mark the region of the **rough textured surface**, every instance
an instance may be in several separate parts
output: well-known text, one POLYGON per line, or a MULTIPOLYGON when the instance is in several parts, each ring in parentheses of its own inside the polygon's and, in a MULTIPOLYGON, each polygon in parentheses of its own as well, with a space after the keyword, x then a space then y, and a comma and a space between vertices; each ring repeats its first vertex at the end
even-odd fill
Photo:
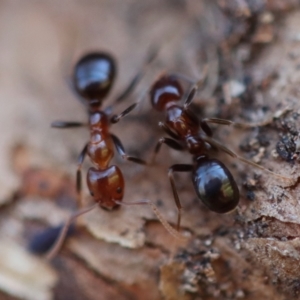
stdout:
MULTIPOLYGON (((127 0, 123 1, 34 1, 7 1, 0 1, 0 99, 1 138, 0 143, 0 234, 1 241, 0 278, 0 299, 146 299, 279 299, 299 299, 299 235, 300 229, 299 182, 299 121, 300 9, 297 1, 250 0, 222 1, 152 1, 127 0), (108 106, 141 67, 152 45, 161 46, 158 57, 133 95, 113 110, 119 112, 141 97, 161 71, 177 71, 198 79, 206 63, 209 68, 207 83, 195 101, 194 111, 200 116, 214 116, 252 123, 264 121, 288 106, 289 112, 271 121, 268 126, 246 130, 220 127, 214 130, 217 139, 242 156, 293 179, 292 184, 227 156, 220 151, 214 155, 228 166, 236 178, 241 194, 239 209, 228 215, 217 215, 208 211, 195 196, 189 175, 176 176, 176 183, 183 204, 182 231, 191 235, 187 241, 176 240, 166 232, 149 207, 128 206, 111 213, 99 209, 79 219, 74 236, 70 238, 58 257, 50 263, 41 258, 33 258, 26 249, 30 239, 47 227, 61 224, 76 207, 74 183, 77 157, 88 137, 86 130, 54 130, 48 125, 55 120, 86 120, 85 111, 67 85, 74 61, 84 52, 97 49, 110 51, 117 58, 119 69, 117 82, 107 102, 108 106), (11 262, 5 258, 13 255, 11 262)), ((125 200, 129 202, 147 198, 157 204, 164 217, 174 225, 177 213, 167 177, 167 169, 171 164, 190 162, 189 155, 163 148, 154 167, 142 167, 126 162, 116 156, 113 162, 120 166, 126 178, 125 200)), ((111 129, 121 138, 128 153, 145 158, 150 158, 157 139, 163 135, 156 124, 164 117, 150 110, 148 100, 144 99, 140 108, 111 129)), ((84 170, 90 165, 87 159, 84 170)), ((90 200, 85 196, 86 206, 90 200)))

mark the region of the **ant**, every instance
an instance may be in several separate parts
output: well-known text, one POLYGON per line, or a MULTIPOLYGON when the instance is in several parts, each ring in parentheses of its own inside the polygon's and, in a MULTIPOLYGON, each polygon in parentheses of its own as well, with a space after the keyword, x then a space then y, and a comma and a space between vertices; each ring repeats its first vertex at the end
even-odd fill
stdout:
MULTIPOLYGON (((176 205, 178 210, 177 227, 178 232, 180 228, 182 206, 179 198, 174 179, 174 172, 191 172, 193 185, 198 197, 209 210, 218 213, 227 213, 235 209, 239 202, 239 190, 233 176, 227 167, 219 160, 210 158, 210 151, 213 149, 218 149, 243 162, 251 165, 284 180, 293 181, 288 177, 284 177, 238 155, 212 138, 213 133, 208 123, 212 123, 222 125, 232 125, 241 128, 248 128, 260 126, 264 126, 271 122, 273 118, 259 124, 245 124, 217 118, 207 118, 200 120, 189 108, 200 86, 204 83, 205 77, 193 85, 184 102, 183 107, 177 104, 184 96, 184 91, 178 79, 182 79, 190 83, 194 82, 184 75, 178 74, 163 74, 155 81, 150 90, 150 99, 152 107, 156 110, 165 112, 166 118, 164 123, 160 121, 159 126, 171 137, 166 137, 160 138, 155 148, 152 162, 153 162, 163 143, 171 148, 180 151, 186 150, 193 156, 193 164, 174 164, 169 168, 168 175, 176 205)), ((281 112, 281 114, 286 113, 287 109, 281 112)))
MULTIPOLYGON (((96 203, 90 207, 85 208, 73 214, 68 220, 63 227, 58 238, 52 248, 47 252, 47 258, 50 259, 56 255, 62 245, 72 221, 78 217, 92 210, 98 206, 107 210, 113 210, 117 208, 121 205, 139 205, 148 204, 152 209, 158 218, 168 231, 176 235, 176 231, 163 219, 155 205, 148 200, 144 200, 137 202, 124 202, 123 199, 125 184, 122 172, 117 165, 110 165, 110 162, 114 155, 114 147, 123 159, 139 164, 146 165, 145 161, 141 159, 127 155, 121 142, 118 137, 109 132, 109 126, 118 122, 132 111, 137 106, 137 102, 131 105, 118 115, 109 116, 111 107, 105 110, 101 109, 102 103, 107 97, 113 85, 116 75, 116 62, 110 54, 102 52, 94 52, 84 56, 79 60, 75 66, 73 76, 73 85, 76 93, 83 101, 87 108, 89 118, 88 125, 90 132, 90 140, 84 147, 79 156, 76 177, 76 185, 80 207, 82 203, 82 179, 81 168, 87 154, 95 167, 90 167, 87 173, 87 185, 91 196, 96 203)), ((133 79, 121 95, 116 98, 115 103, 119 102, 128 96, 140 80, 144 71, 140 71, 133 79)), ((59 128, 71 128, 85 126, 88 124, 76 122, 71 122, 57 121, 52 123, 52 127, 59 128)), ((145 66, 150 63, 155 57, 155 53, 149 56, 145 66)))

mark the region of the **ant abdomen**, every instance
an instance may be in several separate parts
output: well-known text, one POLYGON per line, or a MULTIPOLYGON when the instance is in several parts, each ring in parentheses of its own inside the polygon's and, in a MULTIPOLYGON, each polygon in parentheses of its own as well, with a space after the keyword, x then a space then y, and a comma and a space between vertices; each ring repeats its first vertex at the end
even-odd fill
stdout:
POLYGON ((197 161, 194 169, 192 175, 193 184, 196 192, 199 198, 203 203, 206 206, 212 211, 219 213, 226 213, 231 211, 236 208, 239 202, 239 191, 236 183, 231 173, 228 169, 223 163, 218 160, 214 159, 209 159, 204 157, 197 161))
POLYGON ((90 192, 93 196, 95 202, 99 202, 99 205, 103 208, 108 209, 112 209, 118 206, 117 202, 122 201, 124 193, 124 187, 125 185, 123 176, 121 170, 117 166, 113 165, 103 170, 94 168, 90 168, 87 174, 87 184, 90 192))
POLYGON ((102 52, 97 53, 95 52, 86 55, 79 60, 75 67, 73 77, 73 82, 75 90, 78 94, 89 102, 94 101, 94 106, 100 106, 103 99, 107 96, 111 89, 116 75, 116 66, 115 61, 112 56, 106 53, 102 52))

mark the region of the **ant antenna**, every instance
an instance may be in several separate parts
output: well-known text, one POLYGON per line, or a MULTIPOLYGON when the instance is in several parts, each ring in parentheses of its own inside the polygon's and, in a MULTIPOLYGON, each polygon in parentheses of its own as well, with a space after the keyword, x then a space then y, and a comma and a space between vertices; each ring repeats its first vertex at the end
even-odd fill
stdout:
POLYGON ((281 110, 277 111, 274 115, 261 122, 253 123, 254 124, 248 123, 242 123, 229 120, 225 119, 213 118, 206 118, 202 119, 202 122, 215 124, 222 125, 232 126, 236 128, 246 129, 258 127, 263 127, 267 125, 268 125, 274 121, 274 119, 277 119, 292 111, 294 111, 288 106, 281 110))
POLYGON ((203 86, 207 78, 208 71, 208 67, 209 66, 205 65, 203 71, 203 73, 202 78, 195 83, 187 96, 187 97, 184 103, 184 110, 187 110, 189 106, 193 100, 196 94, 200 88, 201 87, 203 86))
POLYGON ((149 205, 156 216, 161 223, 168 232, 174 237, 180 240, 186 240, 187 238, 182 235, 169 224, 167 220, 163 217, 158 208, 153 202, 147 199, 142 200, 137 202, 126 202, 116 201, 117 204, 122 205, 149 205))
POLYGON ((159 51, 159 48, 157 47, 152 47, 149 51, 148 55, 146 60, 141 68, 140 72, 137 73, 131 81, 129 85, 124 92, 117 97, 114 103, 118 103, 122 101, 129 96, 137 85, 141 80, 145 74, 149 67, 151 65, 158 55, 159 51))
MULTIPOLYGON (((68 218, 67 222, 66 222, 61 230, 59 235, 55 243, 47 253, 45 257, 48 260, 52 260, 57 254, 60 250, 66 237, 69 228, 72 222, 73 222, 79 217, 95 209, 99 204, 97 203, 76 212, 68 218)), ((168 232, 174 237, 180 240, 186 240, 187 238, 182 235, 172 227, 162 215, 156 205, 149 200, 145 199, 137 202, 131 202, 115 201, 116 204, 125 206, 130 205, 149 205, 156 216, 161 223, 168 232)))
POLYGON ((78 218, 80 216, 89 212, 98 206, 98 203, 96 203, 96 204, 78 211, 71 215, 61 230, 59 236, 54 244, 51 248, 47 253, 45 257, 46 257, 47 260, 52 260, 57 254, 61 248, 63 243, 65 239, 69 228, 72 222, 78 218))
POLYGON ((293 184, 295 180, 295 179, 281 175, 270 170, 262 166, 255 163, 240 156, 223 145, 215 140, 207 136, 201 136, 202 139, 210 144, 215 147, 223 151, 232 157, 237 159, 243 162, 259 169, 263 171, 268 173, 274 177, 276 177, 282 180, 287 181, 290 183, 288 184, 293 184))

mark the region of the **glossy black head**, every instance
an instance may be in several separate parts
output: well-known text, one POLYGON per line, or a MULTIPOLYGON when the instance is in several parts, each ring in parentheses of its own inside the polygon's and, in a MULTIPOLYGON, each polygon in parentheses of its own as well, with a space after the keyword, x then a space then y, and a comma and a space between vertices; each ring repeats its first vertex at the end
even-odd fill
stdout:
POLYGON ((84 56, 79 60, 74 69, 73 79, 73 83, 76 90, 79 95, 85 99, 92 106, 99 106, 103 100, 108 94, 113 84, 116 74, 116 68, 115 61, 112 56, 106 53, 98 53, 90 53, 84 56))
POLYGON ((163 111, 167 106, 173 103, 174 104, 182 98, 183 94, 183 90, 180 84, 177 79, 170 75, 164 75, 158 79, 153 85, 151 88, 150 93, 150 98, 153 108, 159 111, 163 111))
POLYGON ((196 166, 193 172, 193 182, 195 190, 198 196, 203 203, 212 211, 219 213, 226 213, 231 211, 236 208, 239 202, 239 191, 235 181, 232 175, 225 165, 218 160, 212 159, 203 158, 197 162, 196 166))

